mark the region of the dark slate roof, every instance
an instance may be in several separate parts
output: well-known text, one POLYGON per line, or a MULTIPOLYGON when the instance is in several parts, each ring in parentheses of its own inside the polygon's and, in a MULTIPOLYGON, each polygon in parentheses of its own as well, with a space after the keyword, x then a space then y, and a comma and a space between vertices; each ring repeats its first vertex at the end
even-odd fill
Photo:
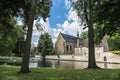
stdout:
POLYGON ((77 43, 77 39, 79 39, 81 41, 83 39, 69 35, 62 33, 61 34, 63 37, 65 41, 73 43, 77 43))

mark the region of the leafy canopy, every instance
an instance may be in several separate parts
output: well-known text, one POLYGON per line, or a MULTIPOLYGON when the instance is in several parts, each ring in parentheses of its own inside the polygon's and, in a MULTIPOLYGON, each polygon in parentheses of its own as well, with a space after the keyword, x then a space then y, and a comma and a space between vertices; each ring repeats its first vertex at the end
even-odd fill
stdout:
POLYGON ((120 32, 120 14, 119 16, 120 12, 120 0, 109 0, 105 2, 98 7, 98 11, 96 13, 96 17, 95 21, 97 25, 96 26, 96 36, 98 41, 102 39, 105 35, 110 35, 111 36, 115 35, 115 34, 120 32))
POLYGON ((8 20, 6 21, 4 21, 3 25, 1 22, 0 25, 0 50, 1 54, 0 55, 11 55, 9 54, 13 52, 12 51, 15 47, 15 45, 18 39, 20 38, 21 34, 21 30, 20 26, 16 25, 16 21, 15 18, 11 18, 13 17, 9 18, 5 18, 8 20))

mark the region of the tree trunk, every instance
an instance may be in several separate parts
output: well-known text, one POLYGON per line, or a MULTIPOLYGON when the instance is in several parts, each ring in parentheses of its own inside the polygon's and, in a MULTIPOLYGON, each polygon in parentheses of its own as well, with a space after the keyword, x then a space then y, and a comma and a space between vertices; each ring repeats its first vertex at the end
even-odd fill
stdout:
POLYGON ((29 17, 28 26, 27 36, 26 39, 25 50, 23 56, 22 64, 20 73, 29 73, 30 72, 29 67, 29 59, 30 55, 31 43, 32 32, 34 19, 35 9, 36 4, 36 0, 32 0, 31 5, 31 9, 29 17))
POLYGON ((46 55, 42 56, 42 66, 45 67, 46 67, 46 56, 44 56, 46 55))
POLYGON ((88 43, 89 49, 88 62, 88 68, 98 68, 96 64, 95 56, 95 52, 94 41, 94 32, 93 25, 94 24, 90 23, 92 25, 89 25, 88 34, 88 43))
POLYGON ((89 8, 90 12, 89 10, 89 16, 88 29, 88 43, 89 49, 89 53, 88 57, 89 55, 88 60, 88 68, 94 68, 92 69, 98 68, 96 64, 95 56, 95 52, 94 39, 94 33, 93 22, 93 18, 92 20, 93 16, 92 17, 93 9, 93 5, 92 0, 90 0, 89 3, 89 8))

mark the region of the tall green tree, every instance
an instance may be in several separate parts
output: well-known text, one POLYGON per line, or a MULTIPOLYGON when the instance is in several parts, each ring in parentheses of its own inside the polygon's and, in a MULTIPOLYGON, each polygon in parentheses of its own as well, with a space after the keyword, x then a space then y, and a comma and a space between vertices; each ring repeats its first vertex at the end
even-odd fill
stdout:
MULTIPOLYGON (((16 35, 16 32, 13 33, 13 29, 15 31, 15 28, 16 28, 16 31, 18 27, 15 27, 15 26, 18 26, 16 25, 17 23, 16 20, 15 20, 16 18, 15 17, 18 16, 18 12, 20 12, 23 7, 23 5, 25 3, 24 0, 12 0, 12 1, 11 0, 2 0, 0 1, 0 32, 2 32, 1 35, 5 34, 6 36, 4 36, 4 39, 3 42, 1 42, 1 45, 4 45, 4 47, 1 47, 1 49, 5 47, 6 44, 6 48, 5 49, 6 49, 6 51, 9 51, 9 50, 7 50, 7 49, 10 49, 10 52, 5 52, 5 53, 10 53, 13 48, 13 47, 16 44, 14 43, 14 45, 12 44, 13 42, 18 42, 17 40, 19 40, 17 35, 16 35), (13 37, 16 37, 16 39, 13 39, 13 37), (9 41, 8 41, 8 37, 9 37, 9 41), (10 44, 11 44, 11 47, 10 47, 10 44), (13 36, 13 35, 15 35, 13 36), (10 36, 12 36, 10 37, 10 36), (7 47, 9 47, 7 48, 7 47), (10 40, 11 40, 11 41, 10 40), (9 41, 10 41, 10 42, 9 41)), ((21 29, 18 29, 18 30, 21 30, 21 29)), ((3 37, 2 37, 3 40, 3 37)), ((2 40, 1 41, 2 41, 2 40)), ((14 52, 14 51, 13 52, 14 52)))
POLYGON ((51 36, 47 33, 45 33, 41 35, 39 41, 38 45, 38 49, 41 54, 41 55, 44 59, 46 55, 54 54, 53 53, 53 45, 51 36))
POLYGON ((42 63, 41 61, 42 66, 44 66, 45 68, 46 64, 46 58, 45 60, 46 56, 46 55, 50 55, 54 54, 53 50, 54 51, 53 49, 53 45, 51 36, 47 33, 45 33, 41 35, 39 40, 38 47, 39 53, 41 54, 42 58, 42 63))
POLYGON ((23 55, 23 57, 21 69, 20 73, 29 73, 30 72, 29 67, 29 58, 30 54, 31 42, 32 33, 34 18, 34 16, 36 8, 36 0, 32 0, 31 2, 30 11, 28 22, 28 29, 26 38, 25 51, 23 55))
POLYGON ((45 19, 47 18, 50 10, 51 4, 51 0, 30 0, 28 1, 26 0, 27 6, 25 7, 27 7, 24 11, 26 12, 23 14, 26 14, 25 17, 25 28, 27 26, 28 27, 26 41, 25 47, 25 51, 23 55, 22 65, 21 68, 20 73, 29 73, 30 72, 29 67, 29 58, 30 54, 31 42, 32 33, 33 25, 34 20, 37 14, 38 15, 39 13, 39 16, 43 17, 44 21, 47 21, 45 19), (28 14, 27 13, 26 11, 29 10, 28 12, 30 13, 28 14))
POLYGON ((96 66, 95 54, 95 50, 94 43, 95 45, 94 36, 94 24, 95 16, 94 16, 96 12, 97 9, 96 9, 100 3, 100 0, 77 0, 74 4, 74 8, 77 12, 78 13, 78 17, 82 19, 85 26, 86 27, 88 27, 88 46, 89 48, 88 53, 89 51, 88 58, 88 68, 98 68, 97 64, 96 66))
POLYGON ((12 55, 12 52, 15 47, 16 44, 18 40, 21 36, 21 30, 20 26, 18 26, 16 21, 15 18, 11 17, 10 18, 6 17, 4 17, 4 21, 5 19, 4 23, 0 23, 0 55, 5 56, 12 55))

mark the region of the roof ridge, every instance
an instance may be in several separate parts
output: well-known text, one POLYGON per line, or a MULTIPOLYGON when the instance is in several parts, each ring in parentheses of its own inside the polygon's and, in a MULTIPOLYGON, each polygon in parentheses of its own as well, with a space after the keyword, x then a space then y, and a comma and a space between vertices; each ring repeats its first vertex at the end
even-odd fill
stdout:
POLYGON ((62 33, 61 34, 65 41, 72 42, 72 43, 76 43, 77 41, 77 39, 81 40, 80 39, 82 40, 82 38, 80 38, 70 35, 62 33))
POLYGON ((78 38, 78 37, 67 34, 63 33, 61 33, 61 34, 69 36, 78 38))

